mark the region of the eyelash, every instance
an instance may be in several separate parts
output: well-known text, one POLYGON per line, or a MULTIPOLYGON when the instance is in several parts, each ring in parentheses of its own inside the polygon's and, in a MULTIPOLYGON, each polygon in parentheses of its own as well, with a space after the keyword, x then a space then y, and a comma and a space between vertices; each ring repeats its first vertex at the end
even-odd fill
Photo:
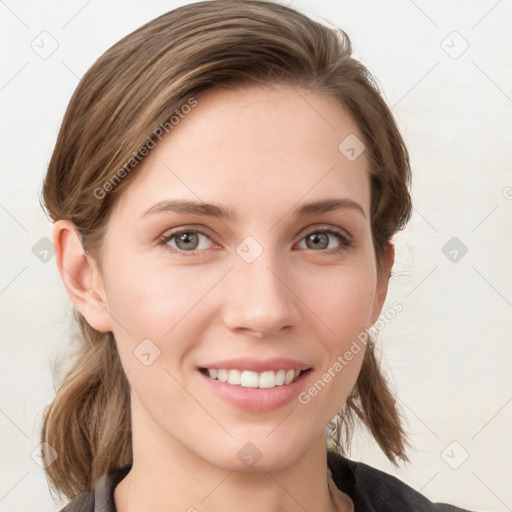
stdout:
MULTIPOLYGON (((334 255, 348 249, 354 245, 354 242, 346 236, 344 232, 333 227, 325 228, 319 228, 317 227, 304 233, 299 241, 303 240, 308 236, 315 233, 326 233, 334 236, 340 243, 340 247, 334 249, 318 251, 312 251, 334 255)), ((184 257, 194 256, 198 252, 203 252, 204 250, 185 251, 166 246, 168 242, 178 235, 188 233, 194 233, 203 235, 210 239, 210 237, 204 232, 198 229, 186 229, 181 228, 165 233, 158 239, 158 244, 165 246, 164 248, 174 254, 184 257)))

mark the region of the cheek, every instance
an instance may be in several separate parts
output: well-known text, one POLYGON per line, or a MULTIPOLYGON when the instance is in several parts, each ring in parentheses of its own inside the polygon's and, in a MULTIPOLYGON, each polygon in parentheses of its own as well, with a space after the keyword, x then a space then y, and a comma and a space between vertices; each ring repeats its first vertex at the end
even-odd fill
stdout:
POLYGON ((311 282, 303 282, 303 296, 307 298, 306 302, 318 316, 331 334, 336 343, 343 345, 347 340, 358 335, 361 331, 370 326, 376 290, 376 277, 371 265, 363 262, 361 264, 339 269, 338 271, 331 271, 322 276, 318 276, 313 280, 315 288, 311 288, 311 282))
MULTIPOLYGON (((215 319, 215 306, 211 301, 212 294, 207 294, 226 271, 222 268, 215 269, 194 267, 152 265, 145 262, 124 260, 121 264, 110 266, 105 282, 114 335, 125 372, 137 392, 146 393, 151 399, 152 389, 168 389, 170 377, 166 370, 180 380, 188 356, 201 341, 205 330, 215 319)), ((175 391, 180 391, 178 386, 175 391)))
POLYGON ((314 396, 322 387, 328 387, 337 398, 334 402, 333 416, 343 402, 355 383, 361 368, 366 348, 367 333, 370 326, 375 295, 376 275, 372 270, 372 263, 369 259, 367 265, 363 262, 358 266, 340 270, 335 279, 330 275, 319 281, 314 293, 310 293, 308 304, 320 319, 323 327, 323 348, 325 353, 319 373, 314 389, 307 390, 308 397, 314 396))
POLYGON ((205 313, 198 305, 198 301, 212 285, 193 278, 189 269, 179 268, 159 268, 136 261, 126 260, 118 265, 110 266, 105 283, 105 288, 108 298, 110 313, 113 319, 112 326, 122 364, 132 389, 146 406, 154 407, 155 411, 162 409, 161 414, 170 412, 170 403, 163 407, 155 389, 171 393, 179 402, 188 403, 182 389, 172 377, 182 381, 180 364, 199 338, 193 330, 202 328, 197 316, 202 314, 202 322, 205 318, 205 313))
MULTIPOLYGON (((211 286, 211 282, 215 276, 211 275, 203 279, 196 268, 177 267, 173 268, 152 265, 142 261, 125 261, 120 265, 111 266, 105 281, 110 313, 132 336, 155 337, 161 338, 179 322, 198 302, 211 286)), ((120 330, 120 326, 113 325, 115 329, 120 330)))
POLYGON ((321 329, 325 334, 320 341, 323 355, 314 378, 298 397, 299 404, 326 423, 336 415, 348 397, 358 378, 366 350, 367 330, 370 326, 374 291, 371 279, 363 280, 355 274, 343 277, 335 284, 326 285, 323 292, 317 291, 314 297, 315 302, 310 309, 318 312, 323 326, 328 328, 321 329))

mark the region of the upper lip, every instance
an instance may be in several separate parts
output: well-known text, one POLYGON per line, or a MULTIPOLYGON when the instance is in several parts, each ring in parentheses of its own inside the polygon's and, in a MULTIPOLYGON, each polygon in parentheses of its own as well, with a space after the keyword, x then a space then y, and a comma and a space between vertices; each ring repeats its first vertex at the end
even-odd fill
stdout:
POLYGON ((310 369, 311 365, 297 360, 286 358, 273 358, 261 360, 246 358, 237 358, 227 360, 214 362, 206 364, 199 368, 216 369, 224 369, 228 370, 235 369, 243 371, 252 371, 260 373, 266 371, 276 371, 281 369, 288 370, 292 369, 301 371, 310 369))

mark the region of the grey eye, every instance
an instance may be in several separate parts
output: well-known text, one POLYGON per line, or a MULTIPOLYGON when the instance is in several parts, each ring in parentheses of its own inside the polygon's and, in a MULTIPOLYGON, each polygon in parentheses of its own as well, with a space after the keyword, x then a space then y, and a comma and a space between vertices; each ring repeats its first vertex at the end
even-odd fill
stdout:
POLYGON ((176 239, 176 245, 179 249, 184 250, 195 250, 199 244, 199 234, 192 232, 184 232, 173 237, 176 239))
POLYGON ((320 232, 310 234, 305 237, 306 242, 306 246, 311 249, 319 248, 320 249, 326 249, 329 244, 329 237, 326 233, 320 232))

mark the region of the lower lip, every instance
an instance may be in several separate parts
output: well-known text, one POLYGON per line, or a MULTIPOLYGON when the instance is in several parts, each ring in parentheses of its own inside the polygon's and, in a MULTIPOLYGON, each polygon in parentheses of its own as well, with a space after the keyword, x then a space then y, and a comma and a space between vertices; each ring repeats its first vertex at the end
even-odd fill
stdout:
POLYGON ((277 386, 273 388, 262 389, 260 388, 249 388, 218 381, 199 371, 200 376, 205 380, 207 385, 224 400, 240 409, 253 412, 263 412, 272 411, 280 408, 294 400, 296 400, 308 377, 311 372, 311 368, 308 371, 302 372, 296 380, 289 384, 277 386))

